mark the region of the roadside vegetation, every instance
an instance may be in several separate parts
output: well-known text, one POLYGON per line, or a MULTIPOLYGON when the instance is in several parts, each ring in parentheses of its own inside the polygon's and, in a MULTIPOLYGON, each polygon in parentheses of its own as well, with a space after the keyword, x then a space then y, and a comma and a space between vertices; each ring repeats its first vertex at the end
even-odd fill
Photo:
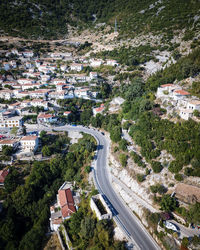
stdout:
MULTIPOLYGON (((17 169, 13 166, 10 167, 10 172, 5 181, 5 190, 0 193, 0 200, 4 199, 3 210, 0 215, 0 233, 1 245, 3 249, 40 249, 44 240, 49 221, 49 207, 51 203, 55 198, 58 189, 64 181, 76 181, 77 185, 84 187, 85 186, 81 169, 85 166, 89 164, 93 156, 93 152, 96 148, 96 143, 93 137, 89 135, 84 135, 77 144, 69 145, 69 142, 62 142, 58 140, 59 144, 67 143, 68 147, 67 152, 63 153, 57 152, 56 156, 49 161, 42 161, 24 162, 24 167, 17 169)), ((49 138, 43 135, 43 140, 49 140, 49 138)))

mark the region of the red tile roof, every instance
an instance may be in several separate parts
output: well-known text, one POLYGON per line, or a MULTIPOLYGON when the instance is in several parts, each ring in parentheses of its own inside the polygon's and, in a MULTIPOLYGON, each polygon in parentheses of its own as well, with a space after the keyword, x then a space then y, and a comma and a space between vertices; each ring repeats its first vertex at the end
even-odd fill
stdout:
POLYGON ((59 190, 58 192, 59 202, 60 200, 61 211, 62 215, 64 218, 69 216, 73 213, 76 212, 76 209, 74 205, 74 202, 71 190, 70 189, 70 188, 63 190, 59 190))
POLYGON ((48 114, 40 113, 38 116, 38 118, 49 118, 53 117, 52 114, 48 114))
POLYGON ((0 171, 0 183, 4 183, 5 179, 9 172, 7 171, 9 170, 4 170, 6 169, 0 171))
POLYGON ((174 84, 165 84, 160 86, 163 88, 166 87, 174 86, 174 84))
POLYGON ((25 136, 21 139, 22 141, 29 140, 36 140, 37 138, 37 136, 25 136))
POLYGON ((182 90, 175 90, 174 92, 180 95, 190 95, 190 93, 186 91, 182 90))

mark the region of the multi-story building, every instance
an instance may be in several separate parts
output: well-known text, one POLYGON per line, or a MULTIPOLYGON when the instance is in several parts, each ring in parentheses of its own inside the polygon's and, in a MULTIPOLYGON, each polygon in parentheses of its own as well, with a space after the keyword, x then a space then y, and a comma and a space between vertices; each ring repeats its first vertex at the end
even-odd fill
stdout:
POLYGON ((24 136, 21 140, 20 142, 23 150, 27 151, 31 151, 35 152, 36 151, 38 147, 38 143, 39 141, 37 136, 24 136))

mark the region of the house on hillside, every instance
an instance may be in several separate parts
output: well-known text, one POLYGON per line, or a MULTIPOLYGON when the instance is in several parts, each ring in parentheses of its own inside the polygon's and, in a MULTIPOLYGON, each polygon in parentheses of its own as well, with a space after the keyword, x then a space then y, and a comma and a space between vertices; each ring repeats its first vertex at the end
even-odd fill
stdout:
POLYGON ((20 116, 13 116, 15 117, 10 117, 1 121, 0 122, 0 127, 6 127, 10 128, 17 127, 22 127, 23 125, 23 118, 20 116))
POLYGON ((96 72, 90 72, 90 74, 89 75, 91 80, 94 80, 98 79, 98 73, 96 72))
POLYGON ((23 150, 26 151, 32 152, 31 151, 35 152, 37 150, 39 141, 37 136, 24 136, 21 140, 20 142, 23 150))
POLYGON ((71 111, 66 111, 62 114, 66 117, 68 117, 71 113, 71 111))
POLYGON ((173 93, 173 97, 176 101, 177 100, 183 99, 190 96, 190 93, 184 90, 180 89, 178 90, 174 90, 173 93))
POLYGON ((107 65, 110 66, 118 66, 119 64, 119 62, 118 64, 116 60, 108 59, 107 61, 107 65))
POLYGON ((83 65, 82 64, 74 63, 70 65, 70 69, 73 71, 78 71, 78 72, 83 70, 83 65))
POLYGON ((94 108, 92 109, 93 111, 94 116, 98 115, 96 114, 101 114, 104 110, 105 109, 104 104, 101 104, 100 107, 94 108))
POLYGON ((182 119, 186 120, 190 120, 188 119, 193 117, 193 110, 189 109, 180 109, 179 111, 179 115, 182 119))
POLYGON ((198 100, 192 100, 188 102, 187 105, 187 109, 190 109, 194 111, 195 110, 196 110, 200 111, 200 101, 198 100))
POLYGON ((58 191, 57 197, 57 201, 54 205, 50 207, 50 211, 51 215, 50 220, 50 227, 52 231, 57 231, 61 223, 66 219, 70 218, 71 215, 76 212, 79 202, 80 204, 80 199, 79 195, 72 191, 72 187, 71 183, 65 182, 60 188, 58 191))
POLYGON ((16 140, 6 139, 2 139, 4 140, 0 140, 0 151, 2 151, 4 145, 5 146, 11 146, 14 150, 17 149, 18 145, 19 147, 19 142, 16 140))
POLYGON ((37 119, 38 124, 47 123, 53 123, 57 121, 57 119, 54 115, 50 114, 43 113, 39 113, 37 119))

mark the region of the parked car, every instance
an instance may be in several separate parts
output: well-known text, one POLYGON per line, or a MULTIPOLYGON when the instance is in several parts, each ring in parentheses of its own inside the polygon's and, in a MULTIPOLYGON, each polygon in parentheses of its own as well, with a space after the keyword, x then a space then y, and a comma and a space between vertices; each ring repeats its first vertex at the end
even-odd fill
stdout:
POLYGON ((179 231, 180 229, 176 226, 178 225, 173 224, 173 223, 168 221, 164 221, 163 223, 167 229, 170 229, 174 231, 179 231))

